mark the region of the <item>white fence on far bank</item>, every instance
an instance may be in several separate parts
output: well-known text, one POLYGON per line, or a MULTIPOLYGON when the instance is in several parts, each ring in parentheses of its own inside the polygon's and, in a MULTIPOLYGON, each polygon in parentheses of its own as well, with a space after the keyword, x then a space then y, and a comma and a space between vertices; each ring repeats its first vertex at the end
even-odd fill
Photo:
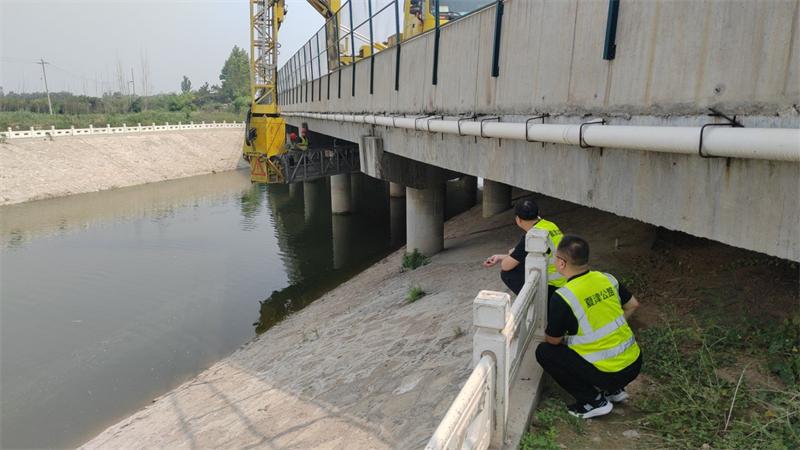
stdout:
POLYGON ((27 130, 14 130, 10 128, 3 132, 0 132, 0 137, 7 139, 36 138, 43 138, 65 136, 101 135, 170 131, 204 129, 229 128, 244 128, 245 122, 214 122, 209 123, 203 122, 197 124, 193 122, 186 124, 179 122, 175 124, 166 123, 162 125, 158 125, 154 123, 147 125, 138 124, 135 126, 128 126, 125 124, 119 127, 111 127, 109 124, 104 127, 95 127, 91 125, 87 128, 83 128, 55 129, 55 126, 48 129, 40 129, 38 130, 33 127, 27 130))
POLYGON ((473 320, 476 330, 473 340, 473 371, 437 428, 427 445, 426 450, 481 449, 516 448, 538 400, 542 370, 535 360, 533 344, 543 341, 546 323, 548 240, 547 232, 533 228, 526 234, 526 281, 519 295, 512 302, 510 294, 492 291, 480 291, 473 302, 473 320))

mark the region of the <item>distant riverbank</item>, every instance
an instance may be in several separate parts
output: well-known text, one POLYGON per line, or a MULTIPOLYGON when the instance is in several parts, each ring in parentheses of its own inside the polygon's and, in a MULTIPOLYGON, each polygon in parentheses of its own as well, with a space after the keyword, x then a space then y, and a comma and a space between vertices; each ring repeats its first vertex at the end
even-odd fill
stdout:
POLYGON ((108 136, 57 137, 53 139, 32 139, 10 140, 0 144, 0 205, 14 204, 29 201, 97 191, 236 169, 241 161, 242 128, 227 129, 193 130, 114 135, 108 136))

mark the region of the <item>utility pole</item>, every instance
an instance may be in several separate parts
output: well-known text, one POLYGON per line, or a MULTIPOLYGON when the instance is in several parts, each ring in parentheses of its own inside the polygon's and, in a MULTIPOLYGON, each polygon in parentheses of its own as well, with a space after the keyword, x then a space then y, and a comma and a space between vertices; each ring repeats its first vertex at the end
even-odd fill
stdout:
POLYGON ((45 62, 42 57, 41 59, 40 57, 40 62, 36 64, 41 64, 42 67, 44 84, 47 95, 49 111, 49 115, 53 115, 52 105, 48 87, 47 84, 45 65, 50 63, 45 62))
POLYGON ((135 85, 134 70, 132 66, 131 69, 131 75, 132 93, 135 98, 136 93, 135 92, 135 85))

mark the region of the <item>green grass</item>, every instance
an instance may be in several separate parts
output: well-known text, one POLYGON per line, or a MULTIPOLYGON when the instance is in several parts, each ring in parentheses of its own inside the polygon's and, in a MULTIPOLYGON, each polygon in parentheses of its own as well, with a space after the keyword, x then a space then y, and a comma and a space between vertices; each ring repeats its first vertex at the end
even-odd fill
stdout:
POLYGON ((130 126, 134 126, 138 123, 145 125, 154 123, 163 124, 167 122, 177 124, 178 122, 187 123, 194 121, 196 123, 204 122, 223 121, 233 122, 244 120, 242 115, 224 111, 206 111, 176 112, 151 110, 137 113, 113 114, 57 114, 53 115, 27 112, 0 112, 0 131, 6 131, 9 127, 15 130, 33 128, 42 129, 47 129, 53 126, 58 129, 69 128, 73 126, 77 128, 86 128, 90 125, 97 127, 104 127, 108 124, 112 126, 120 126, 124 123, 130 126))
POLYGON ((714 448, 736 449, 741 448, 796 448, 800 442, 800 389, 797 383, 797 351, 797 318, 772 330, 729 326, 681 327, 669 323, 643 330, 638 337, 645 352, 644 372, 653 378, 656 383, 653 388, 647 390, 637 404, 645 413, 639 425, 662 437, 671 448, 698 448, 706 444, 714 448), (785 388, 766 388, 745 376, 748 366, 734 365, 736 358, 735 353, 753 354, 755 358, 766 357, 767 364, 788 383, 785 388), (722 370, 727 368, 735 377, 721 377, 722 370))
POLYGON ((578 435, 584 433, 584 424, 583 420, 570 415, 567 411, 566 406, 563 401, 553 398, 546 398, 539 406, 535 412, 531 429, 523 435, 519 448, 522 450, 560 450, 559 444, 557 440, 558 434, 556 426, 560 423, 566 424, 572 428, 578 435))
POLYGON ((426 292, 419 286, 412 286, 409 290, 406 300, 407 303, 413 303, 425 296, 426 292))
POLYGON ((406 253, 403 258, 402 268, 406 270, 414 270, 422 266, 426 265, 431 261, 428 257, 418 251, 418 249, 414 249, 411 253, 406 253))

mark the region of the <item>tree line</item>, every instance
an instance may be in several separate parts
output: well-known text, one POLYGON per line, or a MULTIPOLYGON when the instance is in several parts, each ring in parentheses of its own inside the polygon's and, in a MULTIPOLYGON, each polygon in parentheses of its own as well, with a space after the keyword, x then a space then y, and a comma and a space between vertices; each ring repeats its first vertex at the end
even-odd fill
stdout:
MULTIPOLYGON (((97 96, 79 95, 68 92, 50 92, 54 115, 119 115, 152 112, 165 112, 183 114, 188 119, 203 112, 229 113, 241 118, 250 103, 250 88, 249 57, 245 50, 235 46, 222 67, 219 77, 220 83, 211 85, 207 82, 193 90, 192 81, 185 75, 179 82, 181 92, 150 95, 135 95, 118 91, 97 96)), ((45 92, 27 93, 3 92, 0 88, 0 116, 10 113, 31 113, 15 115, 21 118, 41 114, 48 114, 48 101, 45 92)), ((0 120, 9 126, 34 126, 37 124, 12 123, 7 120, 0 120)), ((53 123, 64 122, 54 118, 53 123)))

